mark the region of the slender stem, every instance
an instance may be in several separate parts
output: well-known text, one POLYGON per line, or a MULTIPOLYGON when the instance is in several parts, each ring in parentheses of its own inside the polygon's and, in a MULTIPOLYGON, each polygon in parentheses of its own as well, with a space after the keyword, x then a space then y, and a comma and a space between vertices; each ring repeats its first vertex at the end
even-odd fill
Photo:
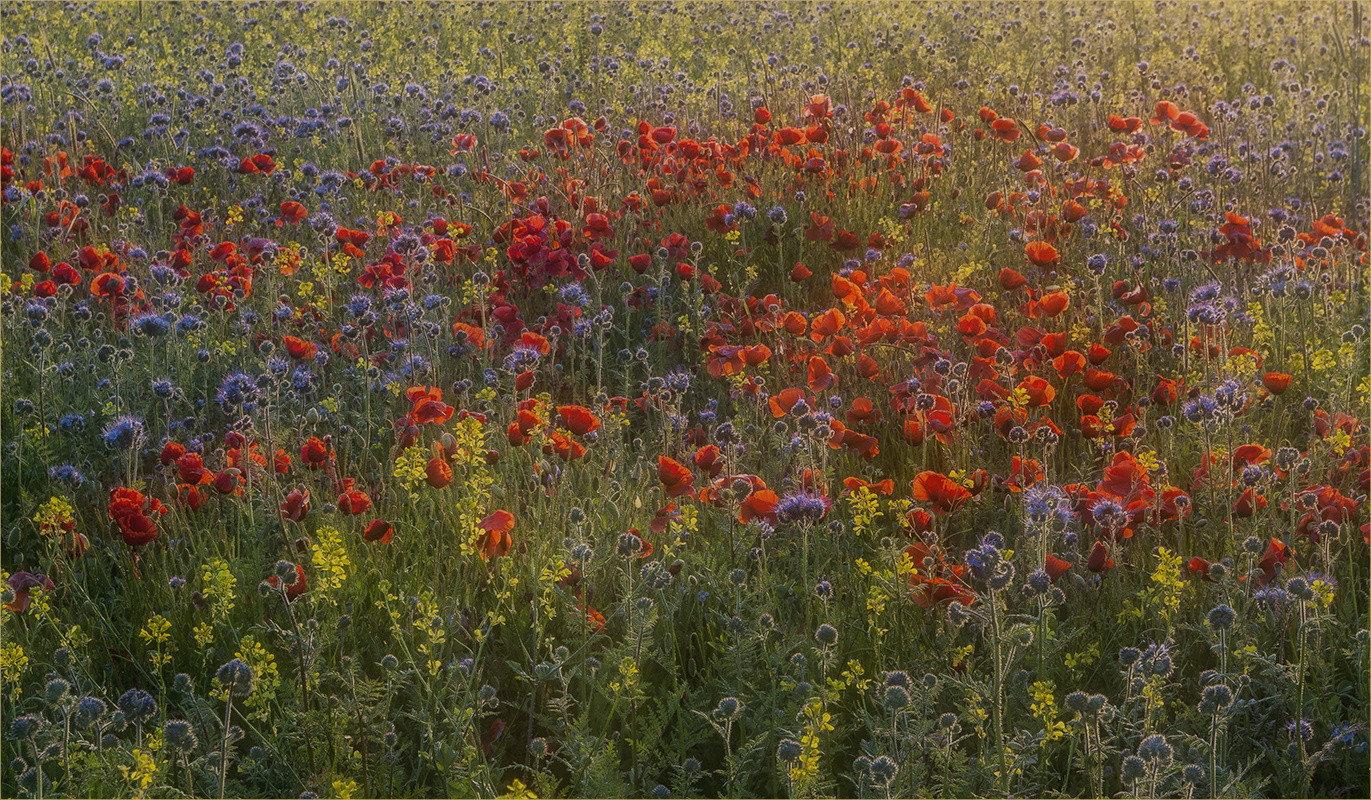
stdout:
POLYGON ((230 692, 227 699, 223 727, 221 734, 220 762, 221 770, 219 786, 219 799, 223 800, 225 796, 226 776, 228 764, 227 755, 227 747, 231 720, 232 704, 232 693, 230 692))
POLYGON ((1218 726, 1218 718, 1217 714, 1212 718, 1211 725, 1210 750, 1210 769, 1211 797, 1217 798, 1217 748, 1218 726))
POLYGON ((1003 702, 1003 674, 1005 666, 1001 658, 1001 634, 999 616, 997 612, 997 600, 996 593, 993 589, 989 591, 990 609, 994 639, 992 648, 995 674, 995 687, 996 695, 994 704, 996 735, 996 745, 999 768, 998 782, 1002 792, 1008 793, 1008 777, 1005 753, 1002 706, 1003 702))

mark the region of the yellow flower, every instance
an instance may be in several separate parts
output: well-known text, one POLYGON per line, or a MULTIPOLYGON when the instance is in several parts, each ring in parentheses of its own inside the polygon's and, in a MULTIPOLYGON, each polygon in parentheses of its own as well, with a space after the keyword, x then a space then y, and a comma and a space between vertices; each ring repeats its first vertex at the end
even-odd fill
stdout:
POLYGON ((537 796, 518 779, 514 779, 508 786, 506 794, 501 796, 502 800, 536 800, 537 796))
POLYGON ((321 592, 326 593, 341 586, 348 574, 351 564, 341 533, 331 526, 325 525, 319 528, 315 540, 312 544, 313 562, 317 576, 317 586, 321 592))
POLYGON ((197 645, 202 650, 214 642, 214 631, 213 626, 210 622, 206 621, 195 626, 192 632, 197 645))
POLYGON ((121 773, 139 797, 151 786, 158 771, 158 764, 151 754, 140 749, 135 749, 131 752, 134 759, 134 766, 123 765, 119 767, 121 773))

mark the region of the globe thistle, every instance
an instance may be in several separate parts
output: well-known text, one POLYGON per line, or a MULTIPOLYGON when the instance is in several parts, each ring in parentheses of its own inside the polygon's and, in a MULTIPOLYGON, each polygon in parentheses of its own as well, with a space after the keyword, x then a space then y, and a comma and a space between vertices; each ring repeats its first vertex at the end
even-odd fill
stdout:
POLYGON ((871 777, 874 783, 879 786, 887 786, 892 782, 899 770, 898 764, 888 756, 882 755, 873 760, 869 768, 871 777))
POLYGON ((240 659, 236 658, 220 666, 216 674, 216 680, 228 693, 230 697, 246 697, 251 694, 254 688, 255 675, 251 667, 240 659))
POLYGON ((158 708, 156 700, 146 691, 134 688, 127 691, 117 701, 118 708, 128 722, 138 724, 156 715, 158 708))
POLYGON ((1169 765, 1173 757, 1173 749, 1162 734, 1152 734, 1143 740, 1138 748, 1137 755, 1149 762, 1155 767, 1169 765))
POLYGON ((777 758, 787 764, 791 764, 798 760, 803 752, 803 748, 799 742, 788 738, 784 738, 779 743, 777 747, 777 758))
POLYGON ((44 699, 50 707, 54 707, 61 706, 67 698, 70 690, 70 684, 65 680, 59 677, 51 680, 46 684, 44 694, 44 699))
POLYGON ((10 737, 21 740, 32 740, 42 731, 45 726, 44 722, 41 718, 34 715, 22 715, 13 719, 10 725, 10 737))
POLYGON ((163 739, 168 750, 173 753, 188 753, 194 751, 198 744, 198 739, 191 724, 184 720, 168 720, 163 727, 163 739))
POLYGON ((84 729, 96 723, 107 712, 107 704, 99 698, 91 696, 87 696, 80 699, 77 703, 73 720, 79 729, 84 729))
POLYGON ((1220 604, 1209 611, 1206 617, 1207 621, 1215 631, 1228 631, 1233 625, 1236 618, 1236 614, 1232 608, 1226 604, 1220 604))
POLYGON ((1140 780, 1145 774, 1146 768, 1143 760, 1137 756, 1129 755, 1122 760, 1120 776, 1125 783, 1140 780))
POLYGON ((1308 582, 1304 577, 1297 576, 1290 579, 1286 585, 1286 591, 1292 596, 1301 601, 1309 601, 1314 599, 1314 593, 1308 582))
POLYGON ((729 722, 735 721, 741 717, 745 707, 743 703, 736 698, 729 696, 721 699, 713 713, 716 719, 718 719, 729 722))
POLYGON ((1233 701, 1232 691, 1226 685, 1217 684, 1206 687, 1202 693, 1202 698, 1197 707, 1201 713, 1209 715, 1216 715, 1229 707, 1233 701))
POLYGON ((1064 697, 1063 704, 1066 709, 1083 715, 1086 711, 1088 702, 1088 695, 1081 691, 1073 691, 1064 697))
POLYGON ((1199 785, 1205 780, 1206 772, 1204 768, 1197 764, 1188 764, 1183 767, 1182 774, 1184 781, 1193 785, 1199 785))
POLYGON ((832 625, 824 623, 816 631, 815 638, 822 646, 831 646, 835 645, 838 639, 838 631, 832 625))

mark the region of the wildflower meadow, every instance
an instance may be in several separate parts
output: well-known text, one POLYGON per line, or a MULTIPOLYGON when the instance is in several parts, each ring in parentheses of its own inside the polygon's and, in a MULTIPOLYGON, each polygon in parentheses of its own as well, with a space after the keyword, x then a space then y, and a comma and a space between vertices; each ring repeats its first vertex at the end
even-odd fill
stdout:
POLYGON ((1371 10, 1362 2, 356 2, 20 2, 0 1, 0 794, 10 797, 1368 797, 1371 685, 1369 177, 1371 10))

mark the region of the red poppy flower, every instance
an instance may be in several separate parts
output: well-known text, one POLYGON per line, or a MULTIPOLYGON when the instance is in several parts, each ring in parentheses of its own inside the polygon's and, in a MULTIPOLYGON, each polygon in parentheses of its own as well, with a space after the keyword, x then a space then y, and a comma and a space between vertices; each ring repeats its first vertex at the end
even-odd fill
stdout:
POLYGON ((370 508, 372 502, 370 496, 358 489, 352 488, 352 479, 347 479, 346 488, 340 496, 337 503, 339 510, 346 514, 352 515, 361 514, 370 508))
POLYGON ((605 627, 606 621, 603 615, 592 607, 578 604, 576 609, 583 613, 585 621, 591 634, 600 632, 605 627))
POLYGON ((1028 376, 1018 384, 1018 389, 1026 393, 1028 400, 1027 406, 1031 408, 1044 406, 1050 404, 1056 396, 1056 390, 1045 379, 1035 376, 1028 376))
POLYGON ((658 476, 668 497, 677 497, 694 493, 693 474, 682 464, 664 455, 658 455, 658 476))
POLYGON ((177 473, 178 482, 183 484, 198 485, 207 484, 212 480, 213 476, 211 472, 203 466, 202 456, 198 453, 185 453, 176 459, 177 473))
POLYGON ((1071 566, 1070 562, 1057 557, 1049 552, 1045 559, 1044 571, 1048 574, 1053 584, 1064 574, 1068 571, 1071 566))
POLYGON ((309 494, 308 490, 295 489, 290 492, 279 506, 280 513, 283 518, 294 522, 299 522, 309 510, 309 494))
POLYGON ((704 471, 711 479, 717 477, 724 467, 721 450, 715 445, 711 444, 702 447, 697 450, 693 457, 696 467, 704 471))
POLYGON ((1267 498, 1250 488, 1245 490, 1233 504, 1233 515, 1240 518, 1248 518, 1258 511, 1265 509, 1268 504, 1267 498))
POLYGON ((501 737, 506 729, 507 725, 502 719, 496 718, 487 729, 481 740, 481 744, 483 755, 489 756, 490 746, 501 737))
POLYGON ((812 391, 819 392, 832 387, 836 382, 836 377, 827 363, 822 357, 815 356, 808 359, 807 384, 812 391))
POLYGON ((995 119, 991 122, 992 135, 997 139, 1011 143, 1017 140, 1022 133, 1014 119, 1006 117, 995 119))
POLYGON ((371 543, 390 544, 392 540, 393 532, 393 528, 391 524, 383 520, 378 519, 374 519, 363 532, 362 537, 364 541, 371 543))
POLYGON ((581 458, 587 451, 586 447, 573 439, 567 434, 560 430, 554 430, 548 436, 547 442, 543 449, 546 455, 555 455, 565 461, 571 461, 581 458))
POLYGON ((999 281, 1002 287, 1010 292, 1027 285, 1028 279, 1020 273, 1008 267, 1003 267, 999 274, 999 281))
POLYGON ((309 469, 314 470, 323 467, 328 461, 331 454, 326 440, 321 440, 316 437, 310 437, 302 448, 301 453, 301 462, 309 469))
POLYGON ((275 170, 276 165, 271 156, 264 154, 258 154, 249 158, 244 158, 240 163, 236 171, 241 174, 270 174, 275 170))
POLYGON ((297 337, 288 335, 283 338, 283 344, 289 356, 294 359, 299 360, 313 358, 317 351, 317 347, 314 343, 301 339, 297 337))
POLYGON ((451 483, 453 479, 452 469, 445 459, 435 456, 428 461, 425 467, 425 480, 432 488, 442 489, 451 483))
POLYGON ((1179 386, 1176 381, 1159 377, 1159 382, 1150 397, 1151 401, 1156 405, 1161 406, 1167 406, 1173 404, 1178 400, 1179 394, 1179 386))
POLYGON ((514 517, 510 512, 503 510, 497 510, 478 523, 478 528, 486 532, 478 543, 479 554, 485 559, 507 555, 512 545, 512 539, 510 532, 514 526, 514 517))
POLYGON ((953 513, 966 501, 971 498, 971 493, 965 488, 942 474, 931 471, 923 471, 916 476, 912 483, 912 495, 914 499, 929 502, 932 513, 939 516, 953 513))
POLYGON ((156 499, 147 497, 134 489, 119 487, 111 491, 107 509, 109 516, 119 527, 124 541, 131 547, 145 546, 157 539, 158 533, 155 520, 168 510, 156 499))
POLYGON ((238 480, 235 474, 225 471, 213 475, 210 484, 221 494, 225 495, 233 493, 238 488, 238 480))
POLYGON ((834 238, 834 222, 831 218, 821 215, 816 212, 810 212, 811 226, 804 233, 804 238, 811 241, 821 241, 828 242, 834 238))
POLYGON ((453 407, 442 402, 442 389, 433 387, 410 387, 407 391, 407 396, 413 405, 410 415, 416 424, 422 424, 431 423, 440 424, 449 420, 455 411, 453 407))
POLYGON ((4 606, 14 613, 24 613, 31 603, 31 593, 33 589, 40 588, 46 591, 54 591, 56 587, 53 581, 44 574, 37 574, 21 571, 15 573, 8 578, 7 582, 13 593, 13 600, 4 606))
POLYGON ((744 524, 755 519, 762 519, 773 525, 777 524, 776 512, 778 507, 780 498, 773 490, 763 488, 753 490, 741 504, 738 521, 744 524))
POLYGON ((1053 359, 1052 363, 1060 378, 1064 380, 1083 371, 1087 362, 1087 358, 1077 351, 1071 350, 1065 352, 1053 359))
POLYGON ((587 408, 577 405, 557 406, 558 413, 561 417, 563 423, 571 433, 580 436, 596 431, 601 427, 601 420, 587 408))
POLYGON ((631 536, 638 540, 639 544, 637 555, 639 559, 651 557, 653 551, 653 545, 641 536, 640 531, 636 528, 629 528, 625 533, 631 536))
POLYGON ((929 578, 916 574, 911 576, 911 582, 914 586, 910 595, 922 608, 929 608, 942 603, 959 603, 965 606, 970 606, 976 601, 976 595, 963 585, 941 577, 929 578))
POLYGON ((1284 567, 1296 554, 1294 550, 1290 548, 1282 541, 1273 537, 1270 541, 1267 548, 1262 557, 1258 562, 1257 566, 1264 574, 1258 579, 1262 585, 1266 585, 1276 578, 1278 567, 1284 567))
POLYGON ((1114 567, 1114 560, 1108 557, 1108 549, 1102 542, 1096 541, 1087 560, 1087 568, 1091 571, 1097 573, 1101 573, 1114 567))
POLYGON ((183 507, 192 511, 196 510, 203 506, 209 499, 208 492, 197 485, 178 484, 177 488, 178 494, 177 501, 183 507))
MULTIPOLYGON (((295 564, 295 581, 285 586, 286 601, 293 601, 307 590, 307 582, 303 565, 295 564)), ((267 583, 274 589, 279 589, 282 584, 282 579, 275 575, 267 577, 267 583)))
POLYGON ((649 526, 651 531, 658 534, 665 533, 669 528, 672 522, 679 520, 682 515, 676 506, 674 502, 669 502, 666 506, 657 510, 649 526))
POLYGON ((1064 290, 1059 290, 1043 295, 1039 301, 1039 305, 1044 313, 1047 317, 1056 317, 1068 308, 1070 302, 1070 298, 1068 293, 1064 290))
POLYGON ((281 204, 281 214, 276 223, 277 227, 286 224, 297 224, 307 218, 308 212, 305 206, 295 201, 286 201, 281 204))
POLYGON ((1203 580, 1212 582, 1210 575, 1212 563, 1205 559, 1195 555, 1187 564, 1187 568, 1190 573, 1199 577, 1203 580))
POLYGON ((1262 384, 1267 391, 1274 395, 1282 395, 1289 387, 1292 380, 1292 376, 1288 374, 1277 372, 1268 372, 1263 375, 1262 380, 1262 384))

